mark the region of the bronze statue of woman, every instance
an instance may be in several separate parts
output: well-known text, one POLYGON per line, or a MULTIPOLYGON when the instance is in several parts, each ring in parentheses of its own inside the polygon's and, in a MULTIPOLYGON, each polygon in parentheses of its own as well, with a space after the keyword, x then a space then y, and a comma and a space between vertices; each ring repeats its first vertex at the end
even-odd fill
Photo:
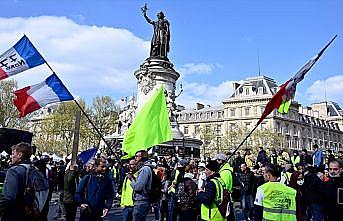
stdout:
POLYGON ((146 5, 142 8, 142 10, 143 14, 148 23, 152 24, 154 28, 154 31, 153 36, 151 42, 150 57, 158 57, 162 58, 167 59, 167 52, 168 54, 170 48, 169 44, 170 40, 170 25, 168 21, 165 17, 162 11, 157 14, 157 16, 158 20, 154 21, 148 18, 147 14, 146 13, 148 9, 146 5))

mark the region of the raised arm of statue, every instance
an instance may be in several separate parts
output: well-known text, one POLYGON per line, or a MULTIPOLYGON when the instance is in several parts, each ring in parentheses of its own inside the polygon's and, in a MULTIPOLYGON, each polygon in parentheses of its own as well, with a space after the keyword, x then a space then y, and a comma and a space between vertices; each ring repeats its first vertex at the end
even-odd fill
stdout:
POLYGON ((146 4, 145 3, 144 7, 141 8, 142 10, 143 15, 147 22, 151 24, 154 24, 154 21, 149 18, 146 13, 148 9, 146 4))

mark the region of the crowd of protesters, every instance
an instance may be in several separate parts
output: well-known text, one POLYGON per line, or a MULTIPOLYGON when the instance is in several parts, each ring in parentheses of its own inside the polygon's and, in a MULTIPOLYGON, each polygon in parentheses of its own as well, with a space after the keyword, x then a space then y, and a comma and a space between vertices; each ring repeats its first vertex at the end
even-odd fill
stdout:
POLYGON ((330 150, 323 151, 315 144, 311 153, 304 149, 300 152, 296 150, 274 149, 266 151, 262 146, 256 154, 250 149, 235 152, 233 158, 227 159, 229 154, 219 153, 205 160, 178 157, 174 155, 160 156, 150 155, 145 151, 138 151, 133 159, 118 161, 110 157, 98 156, 83 165, 79 162, 72 164, 70 160, 55 162, 45 156, 32 157, 32 147, 24 142, 12 147, 12 156, 1 158, 0 181, 3 185, 0 201, 0 221, 13 220, 47 220, 50 200, 53 192, 59 193, 65 220, 75 220, 79 210, 79 220, 103 220, 114 205, 114 200, 120 200, 123 220, 128 221, 132 220, 136 221, 147 220, 148 214, 153 214, 155 220, 179 221, 213 220, 298 220, 329 221, 342 220, 343 210, 343 172, 342 168, 343 152, 335 156, 330 150), (25 164, 34 164, 49 182, 49 196, 39 218, 28 217, 23 209, 25 186, 25 164))

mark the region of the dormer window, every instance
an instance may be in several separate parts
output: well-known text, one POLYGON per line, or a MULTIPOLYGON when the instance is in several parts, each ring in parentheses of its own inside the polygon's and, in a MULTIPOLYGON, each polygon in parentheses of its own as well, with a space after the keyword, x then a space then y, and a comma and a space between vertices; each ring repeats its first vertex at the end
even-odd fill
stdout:
POLYGON ((245 95, 249 95, 249 88, 246 88, 245 91, 245 95))

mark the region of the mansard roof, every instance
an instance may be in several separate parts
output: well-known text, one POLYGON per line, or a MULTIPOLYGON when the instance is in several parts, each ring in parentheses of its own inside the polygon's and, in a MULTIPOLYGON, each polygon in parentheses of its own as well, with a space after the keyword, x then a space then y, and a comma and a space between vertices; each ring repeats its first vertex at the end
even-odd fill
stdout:
POLYGON ((234 92, 230 97, 230 98, 234 98, 244 96, 244 97, 248 96, 265 95, 274 95, 277 91, 279 87, 278 86, 274 79, 270 78, 266 76, 258 76, 256 77, 252 77, 248 78, 243 81, 233 83, 233 86, 234 92))

